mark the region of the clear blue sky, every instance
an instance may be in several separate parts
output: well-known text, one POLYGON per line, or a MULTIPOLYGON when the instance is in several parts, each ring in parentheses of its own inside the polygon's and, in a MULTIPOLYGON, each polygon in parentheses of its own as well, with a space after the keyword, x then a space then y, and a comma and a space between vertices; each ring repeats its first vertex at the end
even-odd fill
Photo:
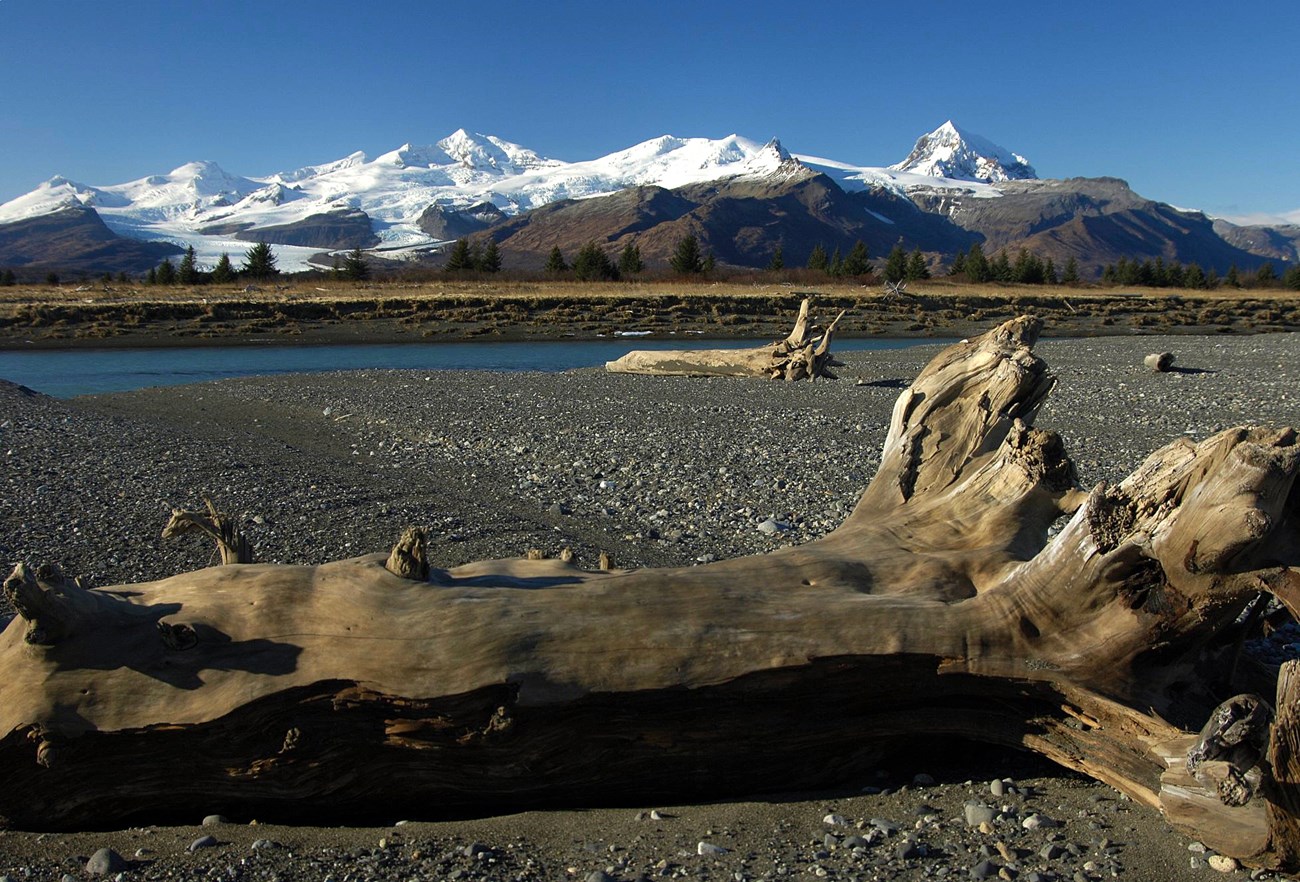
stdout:
POLYGON ((1300 3, 1202 0, 1024 4, 827 2, 521 2, 469 3, 308 0, 0 0, 0 201, 11 199, 57 173, 90 184, 119 183, 200 159, 214 160, 234 174, 259 175, 335 159, 359 149, 372 156, 407 142, 430 143, 459 128, 493 134, 565 161, 594 157, 658 135, 779 137, 788 149, 865 165, 883 165, 903 159, 917 136, 949 119, 1029 158, 1043 177, 1112 175, 1125 178, 1144 196, 1214 213, 1288 212, 1300 209, 1300 3))

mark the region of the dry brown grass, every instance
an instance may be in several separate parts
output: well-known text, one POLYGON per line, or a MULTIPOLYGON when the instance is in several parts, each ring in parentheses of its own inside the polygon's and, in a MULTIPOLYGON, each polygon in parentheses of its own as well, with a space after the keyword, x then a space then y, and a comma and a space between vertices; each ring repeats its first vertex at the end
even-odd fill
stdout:
MULTIPOLYGON (((78 286, 19 286, 0 288, 0 304, 228 303, 233 302, 255 303, 364 301, 394 298, 435 301, 460 298, 518 300, 537 298, 573 300, 646 299, 683 296, 732 298, 786 296, 811 293, 830 298, 884 297, 882 285, 849 284, 830 281, 812 286, 777 282, 745 283, 718 281, 668 281, 585 283, 570 281, 447 281, 354 283, 316 280, 261 285, 209 285, 186 288, 89 283, 78 286)), ((1277 288, 1220 288, 1215 290, 968 284, 937 279, 910 283, 905 293, 915 296, 951 298, 1043 298, 1074 302, 1102 298, 1130 297, 1151 300, 1178 298, 1200 300, 1300 300, 1300 292, 1277 288)))

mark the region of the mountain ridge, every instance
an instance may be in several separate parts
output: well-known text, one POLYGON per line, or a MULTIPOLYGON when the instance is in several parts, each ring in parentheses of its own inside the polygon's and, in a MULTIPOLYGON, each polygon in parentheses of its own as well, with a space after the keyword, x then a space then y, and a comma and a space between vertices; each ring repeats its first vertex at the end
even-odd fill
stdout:
MULTIPOLYGON (((977 240, 991 249, 1033 246, 1099 271, 1101 256, 1113 254, 1125 241, 1136 244, 1138 254, 1183 259, 1176 237, 1195 231, 1196 257, 1206 262, 1294 259, 1297 238, 1276 230, 1229 226, 1137 196, 1120 179, 1039 179, 1027 159, 949 121, 918 139, 905 160, 889 166, 863 166, 790 152, 775 138, 761 142, 733 134, 718 139, 659 136, 595 159, 565 163, 495 136, 458 130, 430 145, 406 144, 372 158, 358 151, 336 160, 256 177, 233 175, 211 160, 186 163, 169 172, 115 185, 90 186, 59 176, 0 206, 0 228, 75 206, 94 212, 121 239, 196 248, 200 263, 214 264, 222 252, 238 254, 254 239, 275 243, 283 270, 307 269, 322 251, 375 247, 387 257, 427 261, 450 239, 483 232, 516 251, 515 263, 536 259, 544 235, 566 247, 579 229, 588 241, 622 242, 629 234, 618 227, 601 229, 599 218, 618 224, 623 211, 644 219, 658 216, 664 202, 650 187, 674 193, 690 209, 634 234, 655 261, 666 236, 689 229, 711 242, 722 261, 764 266, 775 246, 788 247, 787 261, 802 261, 811 231, 824 230, 828 250, 850 229, 879 255, 896 243, 940 257, 977 240), (578 203, 627 193, 617 205, 590 207, 578 203), (823 207, 792 194, 820 192, 823 207), (1120 205, 1142 217, 1122 219, 1120 205)), ((29 238, 27 252, 0 249, 0 266, 35 264, 29 238)), ((123 247, 141 261, 151 252, 123 247)), ((104 250, 97 232, 86 246, 104 250)), ((66 236, 59 253, 69 257, 66 236)))

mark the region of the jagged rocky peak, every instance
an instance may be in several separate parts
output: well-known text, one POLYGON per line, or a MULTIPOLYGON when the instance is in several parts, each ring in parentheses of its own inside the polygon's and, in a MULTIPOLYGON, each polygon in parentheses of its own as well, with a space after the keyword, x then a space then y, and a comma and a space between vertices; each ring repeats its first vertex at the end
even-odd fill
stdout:
POLYGON ((979 135, 963 130, 950 120, 933 131, 919 138, 906 159, 889 167, 891 170, 952 179, 989 182, 1037 179, 1037 175, 1027 159, 1000 146, 979 135))

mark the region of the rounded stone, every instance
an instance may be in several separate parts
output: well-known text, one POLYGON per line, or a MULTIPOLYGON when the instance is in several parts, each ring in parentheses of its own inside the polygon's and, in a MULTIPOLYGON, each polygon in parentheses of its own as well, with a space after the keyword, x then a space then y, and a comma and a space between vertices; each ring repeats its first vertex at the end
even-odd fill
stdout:
POLYGON ((996 810, 992 807, 980 802, 967 802, 964 807, 964 815, 967 826, 976 827, 983 823, 991 823, 996 816, 996 810))
POLYGON ((90 857, 85 866, 85 872, 90 875, 99 876, 112 874, 128 870, 128 865, 124 858, 113 849, 105 847, 99 849, 90 857))

